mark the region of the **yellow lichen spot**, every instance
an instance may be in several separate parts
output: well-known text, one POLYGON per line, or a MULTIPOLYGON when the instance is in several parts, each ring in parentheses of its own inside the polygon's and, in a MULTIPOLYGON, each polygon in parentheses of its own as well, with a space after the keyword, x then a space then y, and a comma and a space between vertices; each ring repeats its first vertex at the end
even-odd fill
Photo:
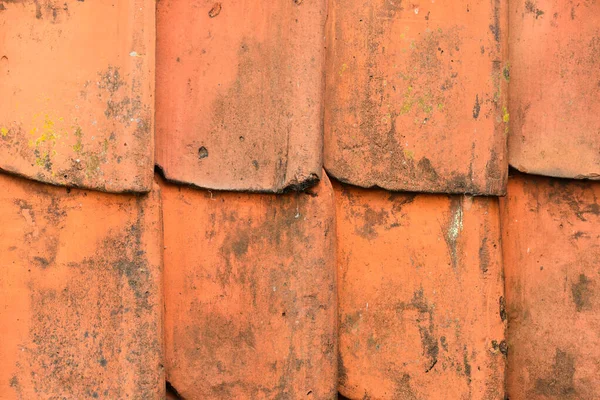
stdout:
POLYGON ((510 119, 510 116, 508 111, 506 107, 504 105, 503 110, 503 122, 508 123, 509 123, 510 119))
POLYGON ((414 152, 412 150, 404 149, 403 152, 405 157, 411 159, 411 160, 414 159, 414 152))
POLYGON ((77 144, 73 145, 73 149, 76 153, 80 153, 83 149, 82 138, 83 134, 81 129, 82 128, 77 126, 76 128, 75 126, 75 131, 74 135, 77 139, 76 143, 77 144))
POLYGON ((7 136, 9 131, 8 128, 4 127, 1 127, 0 130, 0 134, 2 137, 6 137, 7 136))
POLYGON ((444 108, 444 104, 440 103, 438 103, 437 107, 439 111, 442 111, 444 108))
POLYGON ((348 65, 345 63, 343 64, 342 65, 340 69, 339 74, 341 76, 342 76, 344 72, 348 69, 348 65))
POLYGON ((404 96, 404 100, 401 107, 400 112, 401 116, 402 115, 409 113, 412 108, 414 103, 412 94, 413 90, 413 86, 408 86, 408 87, 405 92, 404 96))

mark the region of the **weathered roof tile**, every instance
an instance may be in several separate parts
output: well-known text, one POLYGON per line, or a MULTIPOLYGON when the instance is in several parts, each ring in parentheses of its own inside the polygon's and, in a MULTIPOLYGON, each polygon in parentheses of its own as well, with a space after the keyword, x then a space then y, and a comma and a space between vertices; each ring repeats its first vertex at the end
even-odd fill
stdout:
POLYGON ((507 390, 511 400, 562 399, 600 399, 599 365, 600 347, 597 334, 600 330, 600 288, 599 284, 600 236, 600 183, 568 181, 517 174, 508 181, 508 196, 501 200, 504 264, 506 280, 506 295, 509 324, 509 350, 507 377, 507 390))
POLYGON ((113 192, 147 192, 152 188, 153 159, 155 2, 150 0, 131 0, 115 2, 103 2, 70 0, 58 2, 26 0, 3 2, 0 12, 0 160, 0 170, 57 185, 75 186, 113 192))
POLYGON ((400 1, 347 1, 335 0, 331 2, 329 17, 324 150, 324 161, 327 172, 344 182, 366 187, 376 186, 391 190, 488 194, 498 195, 504 193, 507 170, 506 143, 506 124, 508 117, 504 71, 506 66, 507 10, 505 0, 471 2, 467 1, 409 3, 400 1))
POLYGON ((393 194, 380 190, 368 190, 342 185, 334 185, 337 209, 339 296, 340 393, 351 399, 373 398, 382 399, 503 399, 504 369, 506 348, 503 317, 503 291, 498 204, 496 199, 435 195, 393 194))
POLYGON ((280 195, 202 191, 168 184, 163 185, 165 240, 166 363, 168 380, 184 399, 299 398, 331 399, 337 394, 337 355, 334 204, 329 180, 325 179, 309 193, 295 193, 280 195))
POLYGON ((0 174, 0 219, 2 226, 0 233, 0 352, 2 359, 0 370, 0 399, 64 398, 151 399, 162 400, 164 396, 164 371, 162 365, 162 231, 158 187, 148 196, 115 195, 54 187, 0 174))
POLYGON ((511 0, 510 31, 510 125, 509 146, 510 164, 523 172, 558 177, 600 179, 600 48, 600 2, 595 1, 573 2, 558 0, 511 0))
POLYGON ((287 188, 301 188, 312 185, 320 177, 322 169, 322 119, 325 0, 307 1, 262 2, 239 0, 225 2, 161 0, 158 4, 157 79, 157 160, 167 179, 212 189, 280 192, 287 188))

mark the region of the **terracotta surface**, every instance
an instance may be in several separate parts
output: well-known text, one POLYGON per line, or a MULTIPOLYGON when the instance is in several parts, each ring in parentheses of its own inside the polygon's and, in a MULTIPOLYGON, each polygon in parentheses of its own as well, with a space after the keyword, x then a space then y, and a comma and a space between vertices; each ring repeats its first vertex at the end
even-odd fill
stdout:
POLYGON ((583 183, 520 175, 509 179, 508 198, 501 200, 506 284, 507 311, 509 319, 509 361, 507 374, 508 392, 511 400, 560 399, 592 400, 600 397, 600 298, 600 183, 583 183))
POLYGON ((506 132, 508 119, 505 70, 506 66, 507 13, 506 0, 446 1, 418 1, 410 3, 397 0, 351 1, 332 0, 329 10, 327 80, 325 119, 324 160, 327 171, 342 181, 365 187, 377 186, 392 190, 459 193, 500 194, 504 193, 507 167, 506 150, 506 132))
POLYGON ((52 187, 0 174, 0 220, 2 224, 0 231, 0 335, 0 399, 164 399, 164 377, 162 354, 162 289, 161 272, 162 241, 159 191, 157 187, 149 196, 114 195, 52 187))
POLYGON ((504 372, 506 345, 504 338, 504 307, 498 208, 496 199, 437 195, 392 194, 381 190, 368 190, 336 185, 339 279, 340 393, 351 399, 504 399, 504 372))
POLYGON ((184 399, 332 399, 337 391, 337 350, 334 205, 329 180, 325 179, 309 193, 297 193, 285 195, 243 194, 203 191, 168 184, 163 186, 165 238, 165 327, 167 379, 184 399))
POLYGON ((184 1, 162 0, 158 3, 157 20, 157 161, 168 179, 214 189, 279 192, 286 188, 300 188, 312 185, 322 172, 322 124, 325 0, 254 1, 234 0, 220 2, 202 0, 184 1))
POLYGON ((578 1, 552 0, 511 0, 510 24, 510 100, 511 132, 509 138, 510 164, 524 172, 559 177, 600 179, 600 2, 594 0, 578 1))
POLYGON ((152 188, 153 158, 155 2, 150 0, 94 1, 73 0, 53 1, 32 0, 10 1, 0 1, 0 125, 0 169, 33 179, 54 184, 89 188, 112 192, 147 192, 152 188))

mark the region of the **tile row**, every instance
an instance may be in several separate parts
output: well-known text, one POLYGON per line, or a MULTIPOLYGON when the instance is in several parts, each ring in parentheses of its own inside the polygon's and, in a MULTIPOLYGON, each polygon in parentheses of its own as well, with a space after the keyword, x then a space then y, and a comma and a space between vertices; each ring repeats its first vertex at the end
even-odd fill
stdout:
POLYGON ((240 0, 221 1, 125 0, 99 3, 76 0, 0 1, 0 169, 43 182, 113 192, 150 192, 154 165, 159 165, 167 179, 210 189, 274 192, 310 187, 321 177, 323 165, 332 177, 358 186, 407 191, 501 195, 506 191, 507 163, 524 172, 561 177, 597 179, 600 175, 600 70, 595 66, 600 53, 600 3, 592 1, 516 0, 434 2, 303 0, 276 2, 240 0))
POLYGON ((600 184, 518 175, 509 178, 507 198, 391 193, 381 190, 367 190, 324 179, 306 192, 281 195, 216 192, 173 185, 158 178, 147 195, 118 195, 52 186, 0 174, 0 254, 0 399, 101 398, 164 399, 165 381, 184 399, 279 398, 332 399, 338 393, 350 399, 504 399, 505 387, 511 399, 599 398, 600 306, 598 260, 600 256, 600 184))

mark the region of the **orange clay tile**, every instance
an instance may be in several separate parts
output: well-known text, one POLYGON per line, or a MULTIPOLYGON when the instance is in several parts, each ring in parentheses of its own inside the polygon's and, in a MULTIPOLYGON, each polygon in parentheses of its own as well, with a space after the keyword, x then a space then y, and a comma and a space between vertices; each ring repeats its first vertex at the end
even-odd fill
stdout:
POLYGON ((500 233, 497 199, 459 196, 400 194, 335 185, 334 189, 337 207, 340 362, 340 393, 352 400, 369 399, 449 399, 504 399, 504 373, 506 346, 504 339, 504 306, 500 246, 500 233))
POLYGON ((228 1, 200 0, 183 1, 161 0, 157 5, 157 161, 167 179, 212 189, 280 192, 286 188, 299 189, 312 185, 322 175, 322 124, 325 0, 294 0, 278 1, 232 0, 228 1))
POLYGON ((533 0, 510 0, 510 125, 509 146, 510 164, 523 172, 559 177, 600 179, 600 1, 533 0))
POLYGON ((348 0, 332 0, 329 11, 324 153, 326 171, 342 181, 365 187, 376 186, 391 190, 460 193, 499 194, 504 193, 507 167, 506 154, 506 80, 503 76, 506 36, 506 0, 415 1, 385 0, 370 1, 348 0))
POLYGON ((116 195, 59 188, 0 174, 0 255, 0 399, 12 400, 49 399, 164 399, 164 373, 162 365, 162 249, 160 203, 158 187, 148 196, 116 195))
POLYGON ((165 329, 167 380, 184 399, 333 399, 337 392, 335 237, 333 194, 327 177, 311 192, 282 195, 249 194, 203 191, 166 184, 162 187, 163 193, 165 236, 165 329))
POLYGON ((507 198, 501 200, 506 286, 506 303, 509 325, 509 351, 507 375, 507 391, 511 400, 563 399, 594 400, 600 398, 600 335, 600 187, 600 183, 586 183, 520 175, 509 178, 507 198))
POLYGON ((147 192, 152 188, 153 160, 155 2, 150 0, 93 1, 73 0, 26 0, 16 1, 0 0, 0 170, 57 185, 75 186, 113 192, 147 192))

